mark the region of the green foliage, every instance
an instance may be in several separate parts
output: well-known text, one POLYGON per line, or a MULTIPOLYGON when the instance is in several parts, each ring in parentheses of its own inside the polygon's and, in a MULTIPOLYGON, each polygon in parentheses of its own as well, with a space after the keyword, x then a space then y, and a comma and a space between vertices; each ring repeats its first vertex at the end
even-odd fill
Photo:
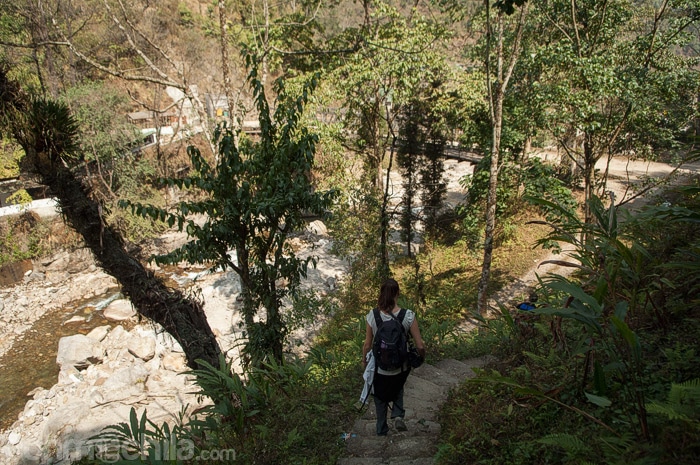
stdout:
POLYGON ((78 141, 79 125, 67 106, 59 102, 38 97, 31 99, 26 110, 14 109, 18 113, 12 124, 35 128, 32 132, 15 131, 14 135, 18 142, 24 149, 27 157, 31 154, 30 164, 40 171, 51 171, 52 164, 75 161, 78 157, 79 149, 78 141), (54 157, 47 160, 47 156, 54 157), (31 152, 27 151, 31 148, 31 152))
POLYGON ((446 139, 444 119, 433 113, 434 106, 439 106, 438 99, 443 98, 435 90, 440 86, 436 83, 426 88, 406 105, 405 113, 401 117, 399 135, 402 141, 397 151, 397 163, 403 178, 403 188, 404 192, 399 220, 403 240, 409 245, 414 238, 416 220, 422 220, 426 235, 436 235, 438 228, 438 216, 443 207, 443 203, 446 192, 446 183, 443 177, 444 169, 443 161, 446 139), (420 213, 416 207, 419 197, 422 205, 420 213))
POLYGON ((8 204, 26 205, 34 201, 27 191, 23 189, 20 189, 8 197, 6 200, 8 204))
POLYGON ((18 261, 40 257, 49 251, 51 247, 49 243, 48 229, 45 223, 39 221, 30 213, 25 213, 20 215, 4 218, 0 225, 0 266, 18 261))
POLYGON ((179 420, 173 427, 165 421, 161 426, 155 423, 146 416, 148 411, 144 410, 140 418, 132 406, 129 421, 106 427, 98 434, 88 439, 87 445, 91 450, 88 456, 96 463, 107 463, 126 464, 141 463, 153 465, 166 463, 175 465, 184 464, 195 458, 196 452, 195 443, 192 439, 191 430, 184 422, 185 416, 182 411, 179 420))
POLYGON ((282 361, 282 348, 288 329, 281 314, 282 300, 286 295, 294 295, 313 257, 303 260, 296 257, 286 238, 304 226, 303 214, 325 216, 336 195, 336 191, 316 192, 310 180, 317 136, 300 124, 304 107, 317 83, 315 76, 305 85, 298 96, 288 94, 282 81, 276 83, 277 106, 273 119, 253 57, 248 58, 252 67, 249 79, 255 95, 261 129, 260 142, 242 140, 239 148, 236 144, 236 135, 224 126, 218 126, 214 139, 219 148, 217 165, 213 168, 195 147, 189 147, 188 152, 196 175, 178 179, 163 179, 164 184, 182 189, 194 189, 205 197, 201 200, 183 201, 178 204, 174 212, 155 206, 126 201, 122 202, 138 215, 158 219, 187 233, 192 240, 183 246, 165 255, 152 258, 159 264, 169 264, 183 261, 205 264, 235 271, 241 279, 244 299, 244 317, 248 341, 245 348, 249 361, 258 364, 269 357, 282 361), (205 223, 200 225, 191 217, 195 214, 207 215, 205 223), (252 319, 259 309, 264 309, 266 318, 260 321, 252 319), (280 279, 287 279, 287 287, 277 286, 280 279))
POLYGON ((179 25, 186 27, 194 27, 194 17, 192 12, 185 3, 178 3, 179 25))
POLYGON ((380 272, 378 266, 379 245, 377 239, 377 232, 380 228, 379 207, 377 198, 370 192, 363 188, 354 189, 350 188, 342 192, 338 198, 329 222, 329 228, 332 229, 334 238, 333 252, 344 258, 351 260, 354 265, 350 268, 349 272, 353 282, 357 282, 360 289, 366 285, 363 277, 368 277, 367 273, 369 269, 378 281, 380 272))
MULTIPOLYGON (((499 171, 499 182, 497 188, 496 213, 498 220, 497 242, 503 243, 513 236, 512 228, 517 226, 511 220, 528 206, 535 206, 547 220, 556 221, 564 217, 575 217, 576 202, 570 189, 556 177, 554 168, 534 157, 521 164, 505 162, 499 171), (543 198, 546 202, 537 202, 543 198)), ((486 156, 480 161, 473 174, 465 176, 460 182, 468 191, 465 205, 459 207, 462 217, 462 224, 465 238, 472 249, 479 245, 482 234, 485 203, 488 190, 490 157, 486 156)))
MULTIPOLYGON (((523 183, 524 185, 524 190, 523 194, 526 201, 531 198, 545 199, 559 206, 569 215, 573 213, 577 207, 577 202, 572 193, 571 189, 565 186, 563 182, 556 177, 555 167, 544 163, 537 158, 530 158, 524 166, 525 172, 523 183)), ((543 215, 547 221, 556 221, 561 217, 560 208, 551 209, 546 205, 539 205, 543 215)))
POLYGON ((689 275, 679 270, 695 269, 695 257, 686 252, 697 243, 697 189, 692 185, 667 191, 661 197, 659 205, 652 205, 619 221, 617 207, 606 207, 595 198, 591 207, 593 222, 586 224, 570 211, 550 201, 528 199, 554 212, 553 233, 538 242, 555 239, 564 242, 577 273, 568 278, 549 276, 540 279, 538 309, 513 314, 504 307, 496 318, 482 321, 482 329, 500 344, 493 351, 500 354, 499 371, 509 376, 486 372, 447 403, 458 410, 446 409, 445 444, 440 450, 440 464, 457 463, 694 463, 697 455, 697 359, 695 339, 697 312, 694 276, 686 287, 689 275), (495 424, 484 431, 468 425, 495 424), (662 302, 667 302, 679 310, 672 314, 662 302), (465 410, 471 418, 465 421, 465 410))
POLYGON ((0 178, 7 178, 18 177, 20 173, 19 168, 19 163, 24 154, 20 147, 11 141, 6 139, 0 139, 0 178))
POLYGON ((195 382, 200 388, 199 394, 209 398, 215 403, 205 408, 204 412, 214 419, 220 419, 233 427, 238 433, 242 433, 246 420, 257 415, 266 404, 269 396, 270 386, 266 383, 258 383, 258 378, 253 376, 246 382, 234 372, 231 363, 227 363, 223 355, 220 355, 220 367, 213 367, 204 361, 200 361, 204 368, 192 371, 191 374, 195 375, 195 382))
POLYGON ((78 124, 78 141, 80 148, 81 162, 85 162, 87 171, 101 181, 93 184, 95 191, 109 201, 120 196, 127 197, 138 196, 140 189, 147 185, 145 181, 152 172, 152 168, 146 166, 146 161, 135 157, 132 151, 139 143, 142 136, 137 128, 127 122, 124 116, 130 109, 128 97, 104 83, 88 82, 67 89, 61 99, 68 105, 78 124))
POLYGON ((525 61, 525 75, 536 95, 525 94, 534 101, 534 114, 554 136, 563 150, 582 172, 586 186, 586 201, 597 188, 604 189, 593 169, 600 158, 623 154, 634 156, 653 156, 659 149, 677 146, 697 110, 687 97, 696 92, 698 75, 693 70, 695 59, 679 54, 677 49, 686 42, 700 17, 685 13, 698 7, 695 0, 674 2, 660 8, 650 3, 634 4, 623 1, 612 2, 592 0, 571 5, 566 1, 545 2, 532 9, 533 19, 529 49, 530 59, 525 61), (686 18, 679 22, 677 15, 686 18), (592 14, 604 10, 605 14, 592 14))

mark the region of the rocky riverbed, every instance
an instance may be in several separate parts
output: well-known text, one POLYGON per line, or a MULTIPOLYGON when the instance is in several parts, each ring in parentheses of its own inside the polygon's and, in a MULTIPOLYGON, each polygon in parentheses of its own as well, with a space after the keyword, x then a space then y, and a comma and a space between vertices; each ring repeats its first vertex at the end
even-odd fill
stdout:
MULTIPOLYGON (((93 328, 90 332, 61 338, 56 348, 59 371, 55 385, 48 388, 27 389, 27 401, 14 422, 0 434, 0 464, 30 464, 66 463, 86 452, 85 441, 106 426, 128 420, 131 408, 135 408, 139 416, 147 409, 148 418, 159 424, 165 421, 174 422, 183 411, 186 415, 201 405, 191 378, 184 373, 187 369, 184 355, 178 343, 154 324, 146 321, 138 321, 129 301, 117 297, 104 308, 65 316, 64 325, 78 324, 89 318, 105 318, 111 323, 93 328)), ((88 251, 79 250, 71 253, 65 252, 34 264, 18 284, 0 290, 0 306, 5 317, 0 327, 0 356, 5 355, 19 338, 35 337, 32 326, 48 313, 58 312, 75 301, 107 299, 118 291, 117 283, 97 267, 88 251)), ((239 325, 240 285, 234 272, 214 272, 183 266, 157 272, 202 298, 209 322, 221 346, 235 361, 242 331, 239 325)), ((322 297, 332 291, 346 270, 346 263, 330 253, 331 244, 324 225, 318 221, 310 224, 306 233, 292 239, 300 257, 311 254, 319 258, 317 267, 310 271, 302 287, 322 297)), ((302 350, 322 323, 320 319, 314 324, 298 330, 291 336, 294 350, 302 350)), ((173 233, 162 237, 154 247, 161 250, 171 248, 185 239, 182 235, 173 233)), ((37 334, 36 345, 46 344, 44 336, 37 334)))

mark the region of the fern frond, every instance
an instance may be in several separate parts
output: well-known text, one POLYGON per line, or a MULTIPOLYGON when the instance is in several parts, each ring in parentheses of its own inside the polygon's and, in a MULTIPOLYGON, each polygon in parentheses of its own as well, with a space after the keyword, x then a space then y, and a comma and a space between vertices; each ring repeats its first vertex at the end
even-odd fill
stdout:
POLYGON ((667 402, 651 402, 646 406, 648 413, 663 415, 670 420, 679 420, 688 423, 697 429, 700 429, 700 379, 693 379, 680 384, 673 383, 669 391, 667 402))
POLYGON ((569 434, 559 433, 551 434, 537 440, 538 443, 560 447, 564 449, 569 455, 576 455, 581 452, 588 450, 588 446, 581 440, 577 437, 569 434))
POLYGON ((647 412, 650 413, 663 415, 667 417, 668 419, 673 420, 690 421, 690 418, 678 409, 676 405, 661 403, 651 402, 647 407, 647 412))
POLYGON ((678 384, 672 384, 668 398, 669 404, 678 405, 690 403, 700 404, 700 378, 691 380, 678 384))

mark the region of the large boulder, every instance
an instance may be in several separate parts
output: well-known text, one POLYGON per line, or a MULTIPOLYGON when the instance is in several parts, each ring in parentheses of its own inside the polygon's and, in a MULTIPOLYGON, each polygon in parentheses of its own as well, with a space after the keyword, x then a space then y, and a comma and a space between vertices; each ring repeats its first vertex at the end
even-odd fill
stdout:
POLYGON ((328 236, 328 231, 326 225, 320 220, 314 220, 308 224, 306 229, 310 232, 317 235, 324 236, 328 236))
POLYGON ((101 344, 93 339, 81 334, 60 338, 59 343, 57 357, 57 363, 62 369, 72 367, 79 370, 86 368, 91 364, 100 363, 105 355, 101 344))
POLYGON ((91 393, 91 400, 94 405, 100 405, 112 402, 122 402, 128 404, 132 404, 144 399, 145 387, 149 375, 149 371, 141 360, 135 360, 133 364, 117 370, 109 376, 101 385, 93 389, 91 393))

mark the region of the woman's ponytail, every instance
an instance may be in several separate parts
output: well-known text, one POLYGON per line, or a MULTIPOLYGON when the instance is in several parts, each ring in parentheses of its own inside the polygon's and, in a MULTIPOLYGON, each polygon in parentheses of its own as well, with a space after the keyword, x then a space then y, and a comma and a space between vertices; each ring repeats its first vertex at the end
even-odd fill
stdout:
POLYGON ((399 286, 398 282, 391 278, 388 278, 382 285, 380 291, 378 302, 378 307, 381 311, 388 312, 392 311, 396 303, 396 299, 399 293, 399 286))

